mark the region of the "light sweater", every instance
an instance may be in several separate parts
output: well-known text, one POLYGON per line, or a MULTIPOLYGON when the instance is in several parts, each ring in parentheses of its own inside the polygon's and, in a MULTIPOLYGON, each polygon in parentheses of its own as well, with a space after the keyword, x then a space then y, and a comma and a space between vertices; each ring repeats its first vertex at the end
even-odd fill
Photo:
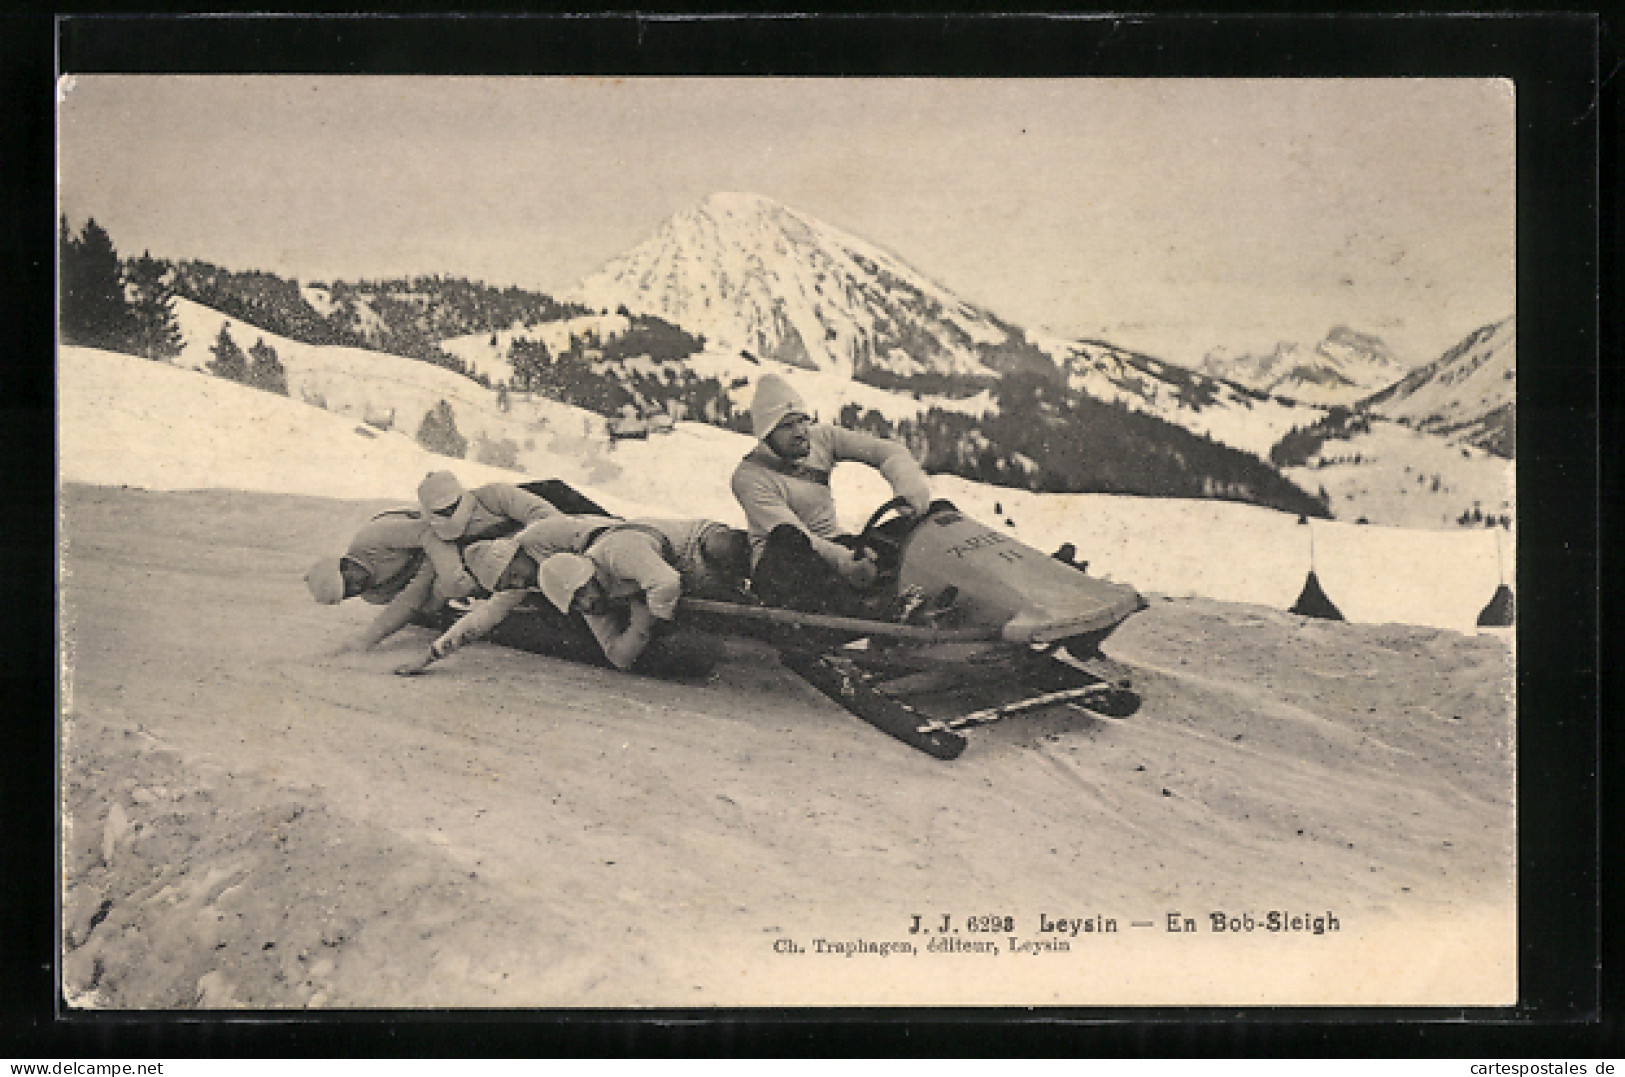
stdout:
POLYGON ((802 461, 790 462, 778 456, 763 441, 737 465, 731 481, 732 491, 746 516, 754 560, 759 558, 768 534, 780 524, 790 524, 807 533, 816 551, 835 566, 851 559, 852 550, 830 540, 842 533, 828 479, 836 464, 843 461, 862 462, 878 469, 890 484, 895 495, 906 497, 922 513, 930 504, 930 488, 924 472, 903 444, 861 432, 819 423, 809 427, 810 452, 802 461))

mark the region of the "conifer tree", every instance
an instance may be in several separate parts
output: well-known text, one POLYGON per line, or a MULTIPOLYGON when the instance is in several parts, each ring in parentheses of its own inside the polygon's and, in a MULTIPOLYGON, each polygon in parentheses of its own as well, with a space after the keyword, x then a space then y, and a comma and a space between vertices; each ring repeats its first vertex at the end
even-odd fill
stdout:
POLYGON ((513 372, 509 382, 519 391, 528 392, 540 390, 547 384, 553 373, 554 360, 545 344, 525 337, 518 337, 510 343, 509 356, 513 372))
POLYGON ((118 256, 108 233, 91 217, 77 239, 71 236, 64 216, 59 226, 61 279, 60 326, 62 337, 68 343, 118 350, 128 347, 133 333, 133 317, 124 292, 124 280, 118 256))
POLYGON ((247 383, 249 378, 248 359, 230 335, 229 325, 222 325, 215 342, 209 349, 214 357, 207 365, 207 369, 217 376, 241 383, 247 383))
POLYGON ((432 452, 456 458, 463 458, 467 449, 467 440, 457 429, 454 413, 449 403, 443 399, 426 413, 417 433, 417 441, 432 452))
POLYGON ((131 295, 130 304, 133 325, 131 342, 136 353, 153 360, 169 359, 182 354, 183 339, 174 311, 174 292, 166 278, 166 267, 146 252, 126 268, 131 295))
POLYGON ((286 373, 274 348, 266 344, 261 337, 249 351, 246 375, 247 383, 261 390, 287 396, 289 395, 286 373))

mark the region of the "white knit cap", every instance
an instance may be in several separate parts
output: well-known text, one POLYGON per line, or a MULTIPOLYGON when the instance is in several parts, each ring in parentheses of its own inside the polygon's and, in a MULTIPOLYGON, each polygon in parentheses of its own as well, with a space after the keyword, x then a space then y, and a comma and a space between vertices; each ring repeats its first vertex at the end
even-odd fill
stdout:
POLYGON ((326 557, 314 563, 305 575, 305 581, 314 599, 319 603, 327 605, 339 604, 345 596, 345 584, 341 567, 341 557, 326 557))
POLYGON ((556 553, 542 562, 539 569, 539 587, 547 598, 562 612, 568 613, 571 603, 578 592, 595 574, 594 564, 587 558, 573 553, 556 553))
POLYGON ((758 381, 750 409, 753 432, 758 439, 764 439, 790 414, 809 415, 805 403, 787 381, 778 375, 769 373, 762 376, 758 381))
POLYGON ((433 532, 443 540, 452 541, 462 536, 466 530, 474 508, 473 500, 452 472, 442 470, 429 473, 418 487, 418 497, 433 532), (442 510, 455 503, 458 509, 449 517, 436 515, 436 510, 442 510))
POLYGON ((512 562, 520 546, 513 538, 499 538, 470 544, 463 554, 463 558, 471 573, 485 590, 495 592, 498 580, 512 562))

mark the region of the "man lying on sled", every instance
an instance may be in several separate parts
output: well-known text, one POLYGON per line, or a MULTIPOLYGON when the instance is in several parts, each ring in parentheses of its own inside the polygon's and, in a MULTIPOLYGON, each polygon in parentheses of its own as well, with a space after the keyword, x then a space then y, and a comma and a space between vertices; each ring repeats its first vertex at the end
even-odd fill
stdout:
POLYGON ((339 651, 370 649, 407 623, 416 612, 437 609, 448 597, 435 589, 436 570, 422 544, 429 524, 417 507, 403 507, 378 513, 356 532, 342 556, 321 558, 310 567, 304 578, 312 597, 319 603, 332 606, 356 596, 371 604, 385 607, 360 636, 344 643, 339 651))
POLYGON ((879 565, 872 551, 854 549, 855 537, 842 532, 829 482, 833 468, 841 461, 859 461, 880 470, 897 496, 907 500, 902 515, 925 515, 932 502, 927 476, 903 444, 861 432, 815 422, 801 398, 782 376, 767 373, 759 380, 750 409, 753 431, 760 441, 735 468, 730 487, 746 516, 753 560, 751 587, 764 604, 873 620, 906 619, 920 607, 921 595, 895 596, 877 586, 879 565))
POLYGON ((477 582, 465 571, 461 551, 474 541, 512 535, 525 526, 565 511, 537 493, 513 483, 489 483, 467 491, 450 471, 430 472, 418 486, 419 502, 429 526, 423 542, 426 553, 435 566, 441 581, 437 589, 448 599, 468 597, 476 593, 477 582))
POLYGON ((435 641, 423 657, 396 670, 404 676, 425 672, 431 664, 484 635, 534 651, 656 675, 683 676, 707 673, 719 656, 719 645, 705 637, 672 634, 671 623, 682 593, 721 598, 735 594, 748 566, 748 546, 744 533, 707 520, 615 520, 602 517, 560 515, 532 524, 514 537, 471 544, 464 557, 473 575, 492 594, 435 641), (547 604, 530 611, 519 628, 525 638, 506 640, 493 632, 536 590, 546 596, 547 604))
POLYGON ((319 559, 305 574, 306 585, 317 602, 332 606, 354 596, 384 608, 362 634, 341 644, 339 652, 371 649, 409 623, 415 614, 437 612, 448 600, 473 595, 479 583, 467 573, 460 551, 476 539, 513 534, 527 523, 567 513, 608 513, 560 480, 546 479, 520 485, 492 483, 467 492, 450 472, 434 472, 419 486, 419 505, 386 510, 374 516, 352 538, 344 555, 319 559))

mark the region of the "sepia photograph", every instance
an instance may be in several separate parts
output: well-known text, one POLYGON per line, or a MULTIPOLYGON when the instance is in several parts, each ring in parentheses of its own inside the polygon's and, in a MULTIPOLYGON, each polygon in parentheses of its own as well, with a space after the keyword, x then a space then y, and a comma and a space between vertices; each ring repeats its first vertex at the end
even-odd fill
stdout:
POLYGON ((60 993, 71 1011, 989 1007, 1508 1007, 1519 1000, 1517 623, 1517 87, 1504 78, 1059 78, 67 74, 57 89, 60 993))

